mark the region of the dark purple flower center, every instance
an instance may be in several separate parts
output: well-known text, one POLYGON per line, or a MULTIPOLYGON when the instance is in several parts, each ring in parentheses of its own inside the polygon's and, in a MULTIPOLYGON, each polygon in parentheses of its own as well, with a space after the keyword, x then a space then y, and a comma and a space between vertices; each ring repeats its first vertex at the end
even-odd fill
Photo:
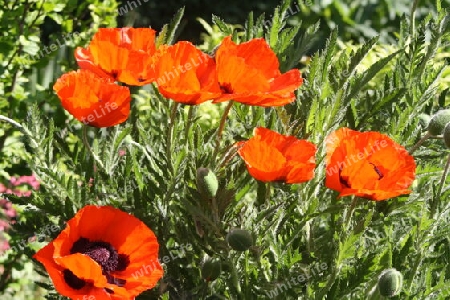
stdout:
POLYGON ((227 94, 233 94, 233 90, 231 84, 229 83, 225 83, 221 85, 220 88, 222 92, 222 93, 227 94))
MULTIPOLYGON (((351 184, 349 182, 348 177, 347 179, 345 178, 341 175, 342 171, 342 169, 344 168, 340 167, 339 172, 339 180, 342 185, 343 185, 347 188, 351 188, 351 184)), ((384 175, 381 171, 374 163, 370 162, 369 162, 373 167, 375 172, 376 172, 379 178, 377 179, 380 180, 385 177, 384 176, 384 175)))
POLYGON ((374 168, 375 171, 379 177, 379 179, 377 180, 381 180, 384 176, 383 174, 376 165, 370 162, 369 162, 374 168))
POLYGON ((117 80, 118 76, 118 71, 117 70, 113 70, 111 73, 111 76, 115 79, 113 80, 117 80))
MULTIPOLYGON (((127 255, 119 254, 115 248, 109 243, 101 241, 90 241, 86 238, 82 237, 74 243, 70 251, 71 254, 80 253, 87 255, 99 264, 102 268, 102 272, 106 277, 108 283, 117 285, 118 286, 125 286, 126 280, 116 278, 110 274, 112 272, 125 270, 129 263, 129 259, 127 255)), ((69 270, 64 270, 64 278, 67 284, 74 289, 82 289, 87 283, 87 282, 79 278, 69 270)), ((108 293, 113 293, 113 291, 106 289, 108 293)))

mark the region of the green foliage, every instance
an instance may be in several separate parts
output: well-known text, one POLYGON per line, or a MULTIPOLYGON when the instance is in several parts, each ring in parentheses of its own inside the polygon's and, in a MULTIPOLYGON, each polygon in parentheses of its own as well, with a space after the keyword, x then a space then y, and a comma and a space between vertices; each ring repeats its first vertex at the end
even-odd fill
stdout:
MULTIPOLYGON (((160 258, 181 252, 182 246, 191 245, 190 250, 164 264, 165 275, 158 287, 143 294, 137 299, 204 299, 218 295, 233 299, 381 299, 377 288, 379 275, 384 269, 395 268, 403 274, 403 286, 398 299, 448 298, 450 244, 448 233, 450 188, 447 181, 439 188, 445 156, 448 152, 440 139, 426 140, 414 154, 418 168, 412 194, 383 202, 371 202, 357 197, 338 199, 336 193, 324 187, 325 169, 323 140, 331 131, 344 126, 363 131, 381 131, 409 149, 427 132, 418 117, 422 114, 430 115, 449 104, 446 54, 449 43, 448 11, 437 2, 434 13, 417 24, 405 15, 395 44, 387 45, 377 36, 361 35, 361 44, 340 42, 341 28, 331 30, 324 47, 308 56, 313 48, 314 37, 323 32, 317 24, 288 23, 291 1, 285 1, 274 10, 269 27, 264 16, 249 14, 244 26, 231 25, 214 15, 212 25, 206 24, 212 37, 205 40, 204 49, 211 51, 222 37, 229 34, 241 42, 263 36, 278 56, 282 72, 301 65, 304 79, 293 104, 277 108, 251 107, 235 103, 232 107, 206 104, 186 107, 164 98, 152 84, 135 93, 131 117, 123 125, 102 129, 84 127, 63 113, 50 89, 44 86, 36 96, 24 88, 23 69, 16 64, 3 64, 1 81, 6 90, 0 101, 8 110, 1 119, 5 160, 0 166, 6 168, 17 164, 12 157, 20 157, 39 178, 43 186, 29 198, 11 197, 15 204, 23 209, 26 217, 15 238, 20 239, 49 224, 62 227, 85 204, 113 205, 138 217, 156 233, 160 246, 160 258), (248 173, 243 162, 237 157, 234 142, 250 137, 255 126, 262 126, 314 142, 318 146, 316 175, 307 183, 292 185, 256 182, 248 173), (197 170, 206 167, 218 177, 215 197, 204 197, 196 182, 197 170), (244 228, 252 233, 252 246, 243 252, 233 250, 227 241, 227 233, 236 228, 244 228), (212 257, 220 266, 205 265, 205 257, 212 257), (224 132, 218 140, 219 123, 226 121, 224 132), (220 115, 231 108, 228 119, 221 120, 220 115), (27 108, 26 117, 19 108, 22 104, 27 108)), ((7 22, 14 36, 26 36, 20 41, 8 36, 0 54, 14 62, 37 47, 37 32, 19 33, 17 23, 7 22)), ((71 21, 61 16, 70 12, 77 16, 84 8, 70 1, 65 5, 49 2, 43 9, 54 12, 49 16, 65 30, 86 25, 77 17, 71 21)), ((174 43, 183 18, 181 9, 159 35, 157 43, 174 43)), ((98 4, 91 6, 92 21, 98 26, 108 24, 100 22, 103 12, 111 12, 114 5, 98 4)), ((43 268, 36 264, 42 287, 52 290, 43 268)), ((331 5, 343 16, 349 8, 341 2, 333 1, 331 5)), ((25 11, 20 6, 10 12, 7 21, 25 11)), ((43 17, 27 16, 39 24, 43 24, 43 17)), ((360 8, 352 5, 349 16, 356 14, 360 8)), ((29 258, 33 252, 28 246, 23 254, 29 258)), ((63 299, 51 292, 46 299, 63 299)), ((356 21, 347 16, 344 20, 353 26, 356 21)), ((352 34, 366 30, 355 25, 352 34)), ((319 3, 308 8, 317 12, 319 3)), ((93 30, 83 30, 87 38, 93 30)), ((380 29, 388 22, 380 20, 380 29)))
MULTIPOLYGON (((379 36, 381 42, 386 44, 397 43, 398 24, 403 20, 405 15, 409 15, 413 12, 417 18, 424 18, 429 12, 436 13, 436 8, 435 1, 431 0, 425 0, 421 1, 419 6, 412 10, 413 2, 404 0, 395 1, 387 0, 376 1, 364 0, 351 1, 349 0, 340 0, 318 1, 301 0, 297 1, 297 8, 301 12, 295 15, 294 20, 299 20, 304 21, 305 28, 310 25, 319 21, 323 24, 323 28, 320 34, 325 37, 334 29, 339 28, 340 35, 344 41, 352 40, 358 43, 361 43, 368 39, 379 36)), ((448 6, 450 3, 448 0, 443 0, 443 6, 448 6)))
MULTIPOLYGON (((85 43, 100 26, 115 26, 116 1, 99 1, 95 0, 83 1, 35 0, 0 1, 2 8, 0 12, 0 29, 2 36, 0 43, 0 115, 17 120, 26 120, 30 105, 39 105, 39 110, 61 127, 68 121, 51 89, 51 85, 65 67, 74 68, 73 49, 77 46, 85 43), (60 65, 55 62, 61 60, 60 65)), ((33 147, 43 146, 51 159, 55 146, 53 138, 46 140, 46 144, 33 144, 31 140, 24 138, 32 133, 39 135, 44 132, 36 133, 31 127, 31 132, 21 128, 18 132, 16 124, 11 124, 2 119, 0 123, 0 183, 5 183, 14 175, 28 175, 32 172, 27 161, 33 160, 33 147)), ((30 247, 1 257, 2 270, 0 274, 0 291, 2 299, 42 299, 44 290, 36 285, 35 281, 48 278, 48 273, 41 277, 32 272, 33 265, 29 258, 38 247, 30 247)), ((8 232, 10 246, 16 249, 24 247, 20 243, 38 231, 39 226, 45 226, 49 221, 44 214, 38 216, 32 212, 33 217, 26 228, 15 226, 13 231, 8 232)), ((16 203, 28 208, 33 207, 26 198, 18 198, 16 203)), ((52 130, 47 126, 43 126, 43 131, 52 130)), ((60 145, 68 146, 64 140, 60 145)), ((62 167, 61 163, 55 167, 62 167)), ((22 217, 27 213, 21 213, 22 217)))

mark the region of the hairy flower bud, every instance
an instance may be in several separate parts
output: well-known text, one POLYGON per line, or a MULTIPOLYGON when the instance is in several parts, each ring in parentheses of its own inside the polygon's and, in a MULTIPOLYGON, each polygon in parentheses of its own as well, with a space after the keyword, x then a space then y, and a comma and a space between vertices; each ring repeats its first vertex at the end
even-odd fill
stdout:
POLYGON ((218 189, 218 182, 217 178, 213 172, 207 168, 198 168, 197 170, 197 174, 196 178, 198 191, 203 195, 209 199, 215 197, 218 189))
POLYGON ((202 275, 202 278, 208 281, 213 281, 219 277, 221 272, 221 262, 219 259, 215 258, 210 258, 208 257, 204 260, 201 271, 202 275))
POLYGON ((445 125, 450 122, 450 109, 444 109, 446 110, 442 110, 438 111, 435 115, 433 115, 428 125, 428 132, 432 135, 436 136, 437 135, 441 135, 443 132, 445 125))
POLYGON ((390 297, 397 296, 400 292, 402 288, 403 277, 401 273, 392 267, 391 269, 387 269, 383 271, 378 280, 378 287, 381 295, 386 297, 390 297))
POLYGON ((226 239, 230 247, 235 250, 240 251, 245 251, 250 248, 253 244, 253 238, 250 232, 246 230, 242 229, 232 229, 227 235, 226 239))
POLYGON ((428 128, 428 125, 431 119, 431 116, 430 116, 426 114, 420 114, 419 117, 419 124, 420 124, 422 128, 428 128))
POLYGON ((445 145, 449 148, 450 148, 450 123, 447 123, 447 124, 444 129, 443 136, 445 145))

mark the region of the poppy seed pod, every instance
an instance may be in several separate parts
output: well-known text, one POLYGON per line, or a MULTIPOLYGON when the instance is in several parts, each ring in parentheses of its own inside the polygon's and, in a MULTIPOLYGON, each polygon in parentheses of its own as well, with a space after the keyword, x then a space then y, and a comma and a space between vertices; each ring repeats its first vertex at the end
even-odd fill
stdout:
POLYGON ((198 191, 203 195, 209 199, 215 197, 218 189, 218 182, 217 178, 213 172, 207 168, 200 168, 198 169, 197 170, 197 174, 196 178, 198 191))
POLYGON ((204 279, 208 281, 213 281, 219 277, 221 272, 221 262, 219 259, 215 258, 211 258, 207 257, 203 263, 201 271, 203 279, 204 279))
POLYGON ((245 251, 249 249, 253 244, 253 238, 250 232, 246 230, 242 229, 234 229, 228 233, 226 237, 226 239, 230 247, 235 250, 240 251, 245 251))
POLYGON ((449 122, 450 122, 450 109, 444 109, 446 110, 442 110, 438 111, 435 115, 433 115, 430 121, 428 126, 428 130, 429 134, 436 136, 437 135, 441 135, 444 129, 445 125, 449 122))
POLYGON ((390 297, 397 296, 400 292, 402 288, 403 277, 401 273, 392 267, 391 269, 387 269, 382 272, 378 280, 378 287, 381 295, 386 297, 390 297))
POLYGON ((447 123, 444 129, 443 134, 444 142, 447 147, 450 148, 450 122, 448 123, 447 123))

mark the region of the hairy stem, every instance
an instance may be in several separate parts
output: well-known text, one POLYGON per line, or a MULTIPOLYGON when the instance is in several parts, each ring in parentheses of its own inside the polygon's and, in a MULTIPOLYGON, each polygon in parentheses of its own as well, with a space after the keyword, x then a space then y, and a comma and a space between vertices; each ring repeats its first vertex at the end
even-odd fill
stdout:
POLYGON ((420 147, 420 145, 424 143, 426 140, 432 136, 428 131, 409 151, 409 154, 412 155, 415 150, 417 150, 418 147, 420 147))
POLYGON ((227 117, 234 103, 234 101, 230 101, 226 107, 221 118, 218 130, 216 137, 216 146, 214 150, 213 157, 213 158, 217 160, 218 151, 219 151, 222 134, 224 129, 227 117))

